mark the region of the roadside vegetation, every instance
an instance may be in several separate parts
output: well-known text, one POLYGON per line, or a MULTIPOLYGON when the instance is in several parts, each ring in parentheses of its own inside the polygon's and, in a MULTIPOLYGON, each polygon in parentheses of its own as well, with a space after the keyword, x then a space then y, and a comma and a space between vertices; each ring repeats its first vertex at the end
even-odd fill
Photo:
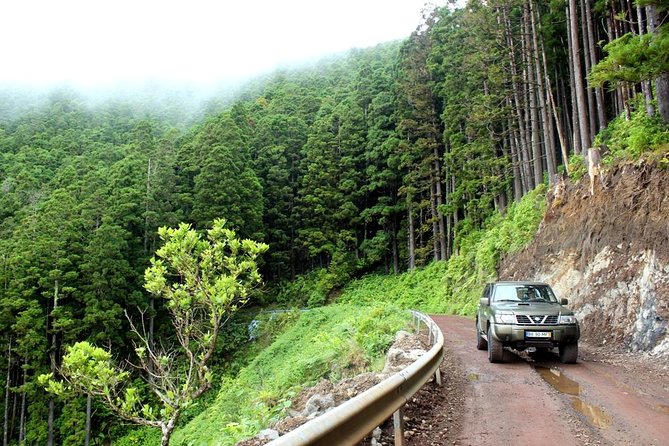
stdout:
MULTIPOLYGON (((295 310, 282 313, 264 313, 258 320, 256 342, 266 343, 271 339, 275 339, 236 374, 223 377, 220 389, 215 400, 189 423, 175 432, 171 445, 232 445, 241 439, 251 437, 281 417, 290 406, 290 400, 303 388, 326 378, 334 382, 367 371, 379 371, 383 366, 383 358, 397 331, 409 327, 410 315, 396 306, 379 304, 368 306, 337 304, 308 311, 295 310)), ((127 438, 119 445, 144 444, 140 442, 134 443, 127 438)))
POLYGON ((350 282, 343 290, 339 302, 366 304, 385 302, 405 308, 416 309, 424 312, 469 315, 474 315, 480 292, 485 283, 496 278, 498 261, 504 256, 518 251, 531 241, 538 228, 545 210, 545 187, 541 186, 510 207, 504 216, 498 213, 489 218, 481 229, 474 230, 459 239, 458 252, 446 261, 434 262, 425 267, 398 275, 372 274, 350 282))

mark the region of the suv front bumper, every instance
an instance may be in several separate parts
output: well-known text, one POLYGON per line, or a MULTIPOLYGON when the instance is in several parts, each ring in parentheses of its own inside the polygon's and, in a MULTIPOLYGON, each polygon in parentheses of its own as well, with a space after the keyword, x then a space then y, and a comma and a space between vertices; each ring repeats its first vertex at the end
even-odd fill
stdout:
POLYGON ((491 325, 493 337, 507 346, 524 347, 534 346, 539 347, 553 347, 562 344, 568 344, 577 342, 580 336, 580 329, 578 324, 560 325, 535 325, 497 324, 495 323, 491 325), (550 336, 542 337, 528 337, 527 333, 538 332, 550 333, 550 336))

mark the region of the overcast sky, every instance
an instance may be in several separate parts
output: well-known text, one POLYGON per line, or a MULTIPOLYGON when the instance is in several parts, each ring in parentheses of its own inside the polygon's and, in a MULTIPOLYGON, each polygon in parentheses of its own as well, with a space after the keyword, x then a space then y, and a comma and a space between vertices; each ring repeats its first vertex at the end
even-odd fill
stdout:
MULTIPOLYGON (((102 85, 122 81, 183 81, 207 83, 253 75, 281 65, 356 47, 361 48, 408 36, 419 24, 425 0, 146 0, 0 0, 0 81, 32 84, 71 83, 84 86, 102 85)), ((431 0, 432 4, 443 5, 447 0, 431 0)))

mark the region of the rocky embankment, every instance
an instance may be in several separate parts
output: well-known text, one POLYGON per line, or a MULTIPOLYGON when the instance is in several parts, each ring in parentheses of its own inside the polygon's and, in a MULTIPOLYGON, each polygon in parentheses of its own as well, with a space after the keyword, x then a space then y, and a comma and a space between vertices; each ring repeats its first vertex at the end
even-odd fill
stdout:
POLYGON ((623 351, 646 352, 651 355, 669 357, 669 192, 669 171, 658 163, 643 162, 621 165, 604 174, 591 196, 587 178, 575 185, 564 180, 552 189, 545 218, 534 241, 523 251, 507 258, 502 262, 499 273, 500 279, 524 280, 529 279, 551 282, 559 297, 568 298, 581 323, 583 341, 592 345, 623 351))
MULTIPOLYGON (((327 379, 323 379, 315 386, 305 389, 293 400, 287 416, 272 426, 262 431, 256 438, 238 443, 238 446, 258 446, 263 445, 337 406, 379 383, 384 379, 402 370, 422 356, 428 349, 420 336, 404 331, 399 331, 396 336, 393 344, 386 354, 385 367, 380 373, 369 372, 341 380, 335 383, 327 379)), ((382 434, 380 429, 368 440, 373 444, 377 444, 377 438, 382 434)))

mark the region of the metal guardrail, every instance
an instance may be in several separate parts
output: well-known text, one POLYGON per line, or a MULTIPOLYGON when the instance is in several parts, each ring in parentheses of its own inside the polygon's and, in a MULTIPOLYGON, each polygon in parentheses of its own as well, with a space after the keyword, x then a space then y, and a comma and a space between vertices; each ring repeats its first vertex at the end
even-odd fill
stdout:
POLYGON ((291 431, 268 444, 272 446, 302 446, 313 445, 334 446, 355 445, 393 414, 395 419, 395 445, 403 446, 402 407, 434 374, 437 383, 441 384, 439 369, 443 356, 443 335, 434 321, 425 314, 411 310, 414 322, 419 332, 422 323, 428 328, 428 337, 431 348, 413 363, 401 371, 389 377, 375 386, 320 416, 291 431))

